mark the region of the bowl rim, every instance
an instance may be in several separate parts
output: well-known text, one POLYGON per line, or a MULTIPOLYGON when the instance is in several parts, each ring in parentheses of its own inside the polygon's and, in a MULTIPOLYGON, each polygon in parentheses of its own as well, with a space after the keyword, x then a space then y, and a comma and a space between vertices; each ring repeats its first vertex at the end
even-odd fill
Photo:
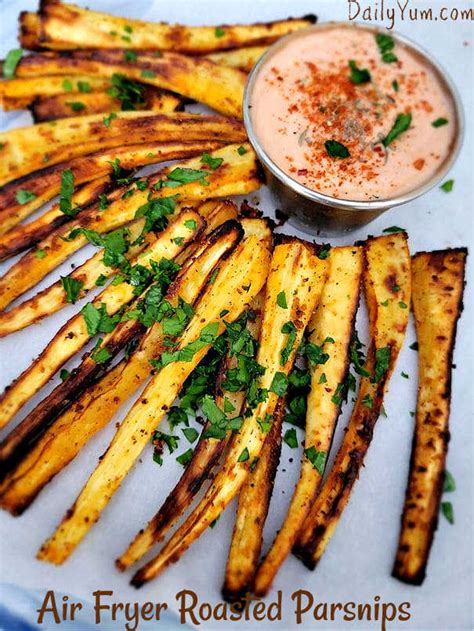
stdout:
POLYGON ((353 211, 384 210, 412 201, 429 191, 442 181, 458 157, 464 140, 465 124, 463 105, 457 88, 447 71, 426 49, 406 36, 391 30, 390 35, 394 40, 411 49, 432 66, 445 86, 452 99, 456 118, 456 134, 450 153, 444 162, 428 181, 422 185, 398 196, 374 200, 352 200, 332 197, 311 189, 297 181, 279 167, 270 157, 263 147, 254 131, 250 113, 250 98, 255 82, 262 67, 273 54, 285 46, 287 42, 306 35, 311 31, 316 31, 331 27, 338 27, 362 29, 377 33, 385 33, 386 29, 378 26, 363 24, 358 22, 350 23, 343 21, 328 21, 315 24, 281 37, 265 51, 249 73, 245 86, 243 100, 243 121, 250 141, 259 159, 270 172, 288 188, 310 201, 330 207, 353 211))

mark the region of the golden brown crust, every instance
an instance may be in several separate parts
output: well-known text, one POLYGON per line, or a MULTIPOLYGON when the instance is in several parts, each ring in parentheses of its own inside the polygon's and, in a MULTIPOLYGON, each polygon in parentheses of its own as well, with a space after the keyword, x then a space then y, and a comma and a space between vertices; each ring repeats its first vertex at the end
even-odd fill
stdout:
POLYGON ((419 383, 416 416, 407 488, 397 552, 393 569, 393 576, 406 583, 420 585, 425 577, 428 559, 438 521, 449 436, 449 415, 451 392, 451 371, 457 324, 462 310, 462 301, 467 250, 463 248, 418 253, 412 257, 412 298, 419 349, 419 383))

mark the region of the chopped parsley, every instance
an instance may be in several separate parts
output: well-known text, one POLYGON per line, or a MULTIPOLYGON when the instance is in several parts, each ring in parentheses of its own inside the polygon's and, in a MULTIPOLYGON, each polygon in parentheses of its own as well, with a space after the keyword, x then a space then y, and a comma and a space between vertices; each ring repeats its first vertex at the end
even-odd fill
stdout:
POLYGON ((91 91, 91 85, 89 82, 83 81, 78 81, 77 84, 80 93, 90 93, 91 91))
POLYGON ((454 510, 453 506, 451 502, 442 502, 441 505, 441 509, 442 513, 449 523, 452 525, 454 524, 454 510))
POLYGON ((327 452, 322 451, 318 451, 314 446, 312 446, 304 450, 305 455, 319 474, 321 476, 323 475, 327 457, 327 452))
POLYGON ((380 348, 375 351, 375 362, 374 375, 372 379, 372 383, 378 383, 388 370, 390 364, 391 350, 390 346, 380 348))
POLYGON ((67 92, 72 92, 74 88, 72 82, 68 79, 64 79, 62 83, 62 85, 63 89, 67 92))
POLYGON ((368 69, 362 69, 358 68, 356 63, 353 59, 349 61, 350 74, 350 78, 351 82, 357 85, 367 83, 371 81, 371 75, 368 69))
POLYGON ((285 395, 288 387, 288 379, 285 373, 281 372, 276 372, 274 376, 270 387, 270 391, 280 396, 285 395))
POLYGON ((153 230, 160 231, 164 229, 168 223, 167 216, 173 214, 176 208, 176 204, 177 196, 162 197, 158 198, 153 198, 149 195, 147 203, 138 208, 135 214, 135 218, 145 217, 146 218, 142 234, 148 233, 153 230))
POLYGON ((362 400, 362 405, 370 409, 373 409, 373 398, 368 394, 364 396, 362 400))
POLYGON ((199 170, 183 167, 176 167, 167 174, 167 181, 160 181, 160 186, 157 188, 163 187, 168 187, 173 188, 183 184, 191 183, 197 181, 198 181, 203 185, 210 185, 206 179, 210 172, 203 170, 199 170))
POLYGON ((277 296, 277 305, 283 309, 288 309, 287 301, 286 299, 286 295, 284 291, 281 291, 277 296))
POLYGON ((398 92, 399 90, 399 84, 397 80, 394 80, 392 83, 392 87, 395 92, 398 92))
POLYGON ((438 118, 432 122, 432 125, 434 128, 438 128, 444 126, 448 124, 448 119, 441 117, 438 118))
POLYGON ((148 69, 144 69, 141 73, 141 77, 146 78, 150 78, 148 79, 154 78, 156 77, 156 73, 152 70, 148 69))
POLYGON ((383 230, 383 233, 392 233, 405 232, 405 229, 399 227, 395 225, 393 226, 391 226, 383 230))
POLYGON ((99 332, 104 333, 109 333, 113 331, 116 325, 120 320, 120 315, 116 313, 113 317, 108 315, 106 306, 103 302, 98 309, 93 303, 88 303, 81 309, 81 313, 86 324, 87 329, 90 336, 93 336, 99 332))
POLYGON ((327 244, 323 244, 322 247, 318 248, 317 255, 317 257, 321 260, 325 260, 330 256, 331 246, 328 242, 327 244))
POLYGON ((447 470, 445 470, 444 475, 444 481, 443 492, 454 492, 456 489, 456 484, 454 478, 451 473, 447 470))
POLYGON ((177 457, 176 456, 176 461, 184 467, 185 467, 189 464, 192 459, 194 453, 192 448, 189 448, 187 451, 177 457))
POLYGON ((73 208, 72 203, 72 198, 74 191, 74 173, 69 169, 62 171, 61 177, 61 181, 59 197, 59 208, 62 213, 69 217, 75 217, 81 209, 78 207, 73 208))
POLYGON ((5 79, 13 79, 15 75, 16 68, 22 57, 24 51, 21 49, 11 49, 7 54, 5 59, 3 63, 3 75, 5 79))
POLYGON ((454 185, 454 181, 455 180, 451 179, 443 183, 440 187, 440 189, 447 193, 451 192, 453 189, 454 185))
POLYGON ((127 63, 131 63, 137 60, 137 54, 135 51, 131 50, 125 50, 124 53, 124 61, 127 63))
POLYGON ((145 104, 145 87, 142 85, 134 81, 119 73, 115 73, 112 77, 111 82, 111 86, 107 91, 108 95, 119 100, 121 104, 121 111, 132 111, 137 109, 137 106, 141 106, 145 104))
POLYGON ((244 462, 249 460, 249 451, 247 447, 245 447, 242 451, 238 458, 238 462, 244 462))
POLYGON ((287 430, 286 431, 283 438, 284 442, 291 448, 293 449, 298 447, 298 442, 295 428, 291 428, 287 430))
POLYGON ((47 253, 45 249, 39 249, 34 252, 34 256, 38 259, 42 259, 46 257, 47 255, 47 253))
POLYGON ((25 189, 21 189, 16 192, 15 198, 17 202, 21 205, 24 205, 36 199, 37 195, 33 192, 29 191, 25 189))
POLYGON ((68 101, 67 100, 66 105, 71 108, 72 111, 77 112, 84 110, 86 106, 83 102, 77 101, 68 101))
POLYGON ((108 116, 104 116, 103 118, 103 122, 106 127, 109 128, 113 120, 117 118, 117 114, 115 112, 111 112, 108 116))
POLYGON ((99 338, 96 345, 91 354, 91 357, 95 363, 100 364, 104 363, 108 361, 112 358, 112 354, 110 353, 106 347, 101 347, 103 340, 102 338, 99 338))
POLYGON ((382 33, 378 33, 375 37, 378 48, 381 55, 382 61, 385 63, 392 63, 398 61, 398 57, 394 54, 393 50, 395 46, 395 42, 393 38, 388 35, 382 33))
POLYGON ((344 382, 340 382, 337 386, 335 391, 331 398, 332 403, 336 405, 341 405, 344 399, 344 390, 345 386, 344 382))
POLYGON ((189 220, 185 220, 184 225, 184 226, 190 230, 195 230, 197 226, 197 224, 196 220, 191 219, 189 220))
POLYGON ((185 437, 190 443, 194 443, 197 439, 199 435, 198 431, 194 428, 190 427, 186 428, 182 430, 185 437))
POLYGON ((224 159, 222 158, 215 158, 211 156, 208 152, 204 152, 201 158, 201 163, 206 164, 211 170, 215 170, 223 163, 224 159))
POLYGON ((241 156, 247 153, 247 148, 246 150, 244 146, 239 146, 237 150, 238 154, 241 156))
POLYGON ((59 374, 61 381, 65 381, 70 375, 70 372, 66 369, 62 368, 59 374))
POLYGON ((362 350, 364 346, 361 341, 360 341, 356 330, 354 330, 350 345, 350 357, 351 363, 356 373, 364 377, 369 377, 370 373, 364 367, 366 359, 362 350))
POLYGON ((398 304, 399 308, 403 309, 407 309, 408 307, 408 306, 405 302, 401 301, 400 300, 398 304))
POLYGON ((83 286, 83 282, 74 278, 67 276, 65 277, 61 276, 60 279, 64 290, 66 294, 66 302, 73 304, 78 300, 81 290, 83 286))
POLYGON ((297 329, 293 322, 289 321, 281 327, 281 332, 287 335, 286 345, 284 347, 281 351, 280 358, 280 365, 283 366, 287 363, 290 357, 292 351, 294 347, 297 335, 297 329))
POLYGON ((344 159, 350 157, 350 153, 348 148, 343 144, 331 139, 332 140, 326 140, 324 144, 327 154, 331 157, 344 159))
POLYGON ((400 135, 408 130, 410 126, 412 121, 412 117, 411 113, 403 113, 398 115, 393 126, 387 135, 382 141, 383 147, 387 147, 400 136, 400 135))
POLYGON ((220 27, 216 27, 214 33, 216 38, 220 38, 224 36, 225 36, 225 30, 220 27))

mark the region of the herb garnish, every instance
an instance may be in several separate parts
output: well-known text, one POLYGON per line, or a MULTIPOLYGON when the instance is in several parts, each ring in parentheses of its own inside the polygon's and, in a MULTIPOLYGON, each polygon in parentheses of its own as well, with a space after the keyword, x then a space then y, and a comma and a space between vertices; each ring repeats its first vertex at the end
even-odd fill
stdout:
POLYGON ((327 140, 324 144, 327 153, 330 157, 334 157, 344 159, 350 157, 350 153, 348 148, 344 145, 334 140, 327 140))
POLYGON ((432 125, 434 128, 438 128, 448 124, 448 120, 445 118, 441 117, 432 122, 432 125))
POLYGON ((29 191, 25 189, 21 189, 16 192, 15 198, 18 203, 22 205, 24 205, 36 199, 37 195, 33 192, 29 191))
POLYGON ((412 117, 411 113, 403 113, 398 115, 393 126, 387 135, 382 141, 382 144, 386 147, 388 146, 403 133, 407 131, 410 126, 412 121, 412 117))
POLYGON ((349 65, 351 72, 349 77, 352 83, 357 84, 355 85, 366 83, 371 81, 371 75, 368 69, 362 69, 358 68, 356 63, 354 60, 350 60, 349 65))
POLYGON ((296 340, 297 334, 297 329, 293 322, 289 321, 281 327, 281 332, 287 335, 287 339, 285 347, 281 350, 280 359, 280 365, 284 366, 288 361, 296 340))
POLYGON ((208 152, 204 152, 201 158, 201 163, 206 164, 211 170, 215 170, 223 163, 224 159, 222 158, 215 158, 211 156, 208 152))
POLYGON ((380 52, 383 63, 392 63, 398 61, 397 56, 392 52, 395 46, 395 42, 392 37, 382 33, 378 33, 376 36, 376 42, 380 52))
POLYGON ((319 451, 313 446, 312 446, 304 450, 305 455, 311 463, 321 476, 323 475, 326 461, 327 457, 327 452, 323 451, 319 451))
POLYGON ((59 199, 59 208, 61 212, 70 217, 74 217, 81 211, 80 207, 72 208, 72 198, 74 191, 74 173, 69 169, 62 171, 59 199))
POLYGON ((288 385, 288 379, 285 373, 281 372, 276 372, 274 376, 270 387, 270 391, 278 395, 278 396, 282 396, 286 394, 287 389, 288 385))
POLYGON ((113 317, 108 315, 106 306, 103 302, 98 309, 93 303, 88 303, 81 309, 81 313, 86 324, 89 335, 93 336, 99 332, 104 333, 109 333, 113 331, 116 325, 121 319, 120 314, 115 314, 113 317))
POLYGON ((372 379, 372 383, 378 383, 388 370, 390 362, 391 352, 390 346, 380 348, 375 351, 375 362, 374 375, 372 379))
POLYGON ((452 525, 454 524, 454 511, 453 506, 451 502, 442 502, 441 505, 442 513, 449 523, 452 525))
POLYGON ((67 276, 65 277, 61 276, 60 279, 64 290, 66 294, 66 302, 73 304, 78 300, 81 290, 83 286, 83 282, 79 280, 67 276))
POLYGON ((447 470, 445 470, 444 475, 444 481, 443 492, 454 492, 456 489, 456 484, 453 475, 447 470))
POLYGON ((83 81, 78 81, 77 84, 80 93, 90 93, 91 91, 91 85, 89 82, 83 81))
POLYGON ((72 111, 77 112, 84 110, 86 107, 84 103, 79 101, 68 101, 67 100, 66 105, 71 108, 72 111))
POLYGON ((286 431, 283 438, 284 442, 291 448, 293 449, 298 447, 298 442, 295 428, 291 428, 287 430, 286 431))
POLYGON ((286 299, 286 295, 284 291, 281 291, 277 296, 277 305, 282 308, 284 309, 288 309, 287 301, 286 299))
POLYGON ((397 226, 393 225, 395 226, 391 226, 383 230, 383 233, 392 233, 405 232, 406 230, 397 226))
POLYGON ((15 75, 16 68, 23 55, 24 50, 20 49, 11 49, 7 54, 5 59, 3 63, 3 75, 5 79, 13 79, 15 75))
POLYGON ((220 38, 224 36, 225 36, 225 30, 220 27, 216 27, 214 33, 216 38, 220 38))
POLYGON ((443 183, 440 187, 440 189, 447 193, 451 192, 453 189, 454 185, 454 181, 455 180, 451 179, 443 183))
POLYGON ((137 60, 137 54, 135 51, 131 50, 125 50, 124 53, 124 61, 127 63, 129 63, 133 62, 137 60))
POLYGON ((244 146, 239 146, 237 150, 238 154, 242 156, 243 155, 247 153, 247 151, 244 146))
POLYGON ((46 257, 47 255, 47 253, 45 249, 39 249, 34 252, 34 256, 38 259, 42 259, 46 257))
POLYGON ((237 462, 244 462, 248 460, 249 458, 249 451, 247 447, 245 447, 242 451, 238 458, 237 462))
POLYGON ((108 116, 104 116, 103 118, 103 122, 104 124, 107 128, 110 127, 112 121, 117 118, 117 114, 115 112, 111 112, 108 116))
POLYGON ((122 111, 132 111, 137 109, 136 106, 145 104, 145 100, 144 96, 145 90, 144 86, 136 82, 129 79, 124 75, 117 73, 112 76, 111 81, 112 85, 107 91, 108 95, 119 100, 121 103, 121 107, 122 111))
POLYGON ((193 453, 194 453, 192 448, 189 448, 188 450, 176 458, 176 461, 184 467, 186 467, 192 459, 193 453))

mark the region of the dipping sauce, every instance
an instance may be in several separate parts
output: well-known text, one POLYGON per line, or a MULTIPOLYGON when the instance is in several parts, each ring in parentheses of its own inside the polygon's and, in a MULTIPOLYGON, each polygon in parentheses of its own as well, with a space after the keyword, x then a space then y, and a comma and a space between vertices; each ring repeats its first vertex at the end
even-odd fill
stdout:
POLYGON ((292 178, 308 188, 334 198, 358 201, 390 199, 418 188, 430 180, 451 153, 456 137, 456 109, 450 94, 436 70, 416 52, 386 34, 352 26, 330 24, 307 29, 270 54, 258 71, 249 101, 250 116, 255 135, 272 161, 292 178))

